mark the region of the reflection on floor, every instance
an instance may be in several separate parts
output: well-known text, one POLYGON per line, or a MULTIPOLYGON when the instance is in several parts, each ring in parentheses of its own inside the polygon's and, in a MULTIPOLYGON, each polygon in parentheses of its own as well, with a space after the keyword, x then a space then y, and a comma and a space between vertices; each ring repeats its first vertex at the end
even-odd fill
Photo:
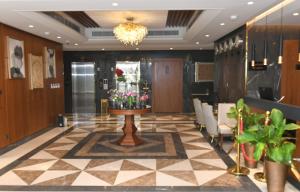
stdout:
POLYGON ((233 165, 232 159, 221 150, 210 145, 207 140, 193 125, 194 117, 188 114, 158 115, 151 114, 136 118, 136 124, 138 128, 138 134, 146 143, 136 147, 123 147, 116 145, 115 141, 122 133, 122 117, 113 116, 105 117, 99 117, 91 115, 73 116, 69 118, 72 122, 70 128, 57 128, 50 130, 52 138, 45 133, 34 140, 36 146, 23 144, 7 154, 3 154, 0 158, 0 163, 3 167, 0 171, 0 190, 59 190, 68 191, 72 190, 125 191, 198 191, 261 191, 248 177, 236 177, 226 173, 227 167, 233 165), (23 154, 19 157, 21 153, 17 153, 19 147, 23 147, 23 154), (53 134, 54 130, 58 134, 53 134))

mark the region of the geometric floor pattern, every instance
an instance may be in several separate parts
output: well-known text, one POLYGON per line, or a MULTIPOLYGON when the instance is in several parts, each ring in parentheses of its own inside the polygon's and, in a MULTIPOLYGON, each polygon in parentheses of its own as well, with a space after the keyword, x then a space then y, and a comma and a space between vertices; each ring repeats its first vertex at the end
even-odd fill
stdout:
POLYGON ((193 125, 194 117, 188 114, 160 115, 151 114, 136 118, 136 125, 138 129, 138 134, 146 139, 145 147, 128 149, 111 146, 111 142, 107 143, 105 138, 112 138, 112 142, 122 131, 122 117, 114 116, 105 117, 85 116, 69 119, 77 123, 73 127, 51 140, 44 146, 40 147, 1 170, 0 181, 0 190, 22 190, 29 191, 33 190, 42 191, 49 190, 53 191, 57 190, 68 191, 72 190, 125 191, 205 191, 260 191, 248 177, 236 177, 228 174, 226 170, 229 165, 228 158, 211 145, 198 129, 193 125), (167 143, 165 138, 172 138, 172 143, 167 143), (155 139, 156 134, 159 139, 155 139))
POLYGON ((63 158, 95 159, 108 159, 112 158, 116 159, 125 158, 137 158, 141 159, 146 158, 153 158, 153 157, 161 159, 186 159, 187 157, 183 146, 178 133, 147 132, 137 133, 138 137, 144 142, 142 144, 134 147, 128 146, 120 146, 117 142, 121 137, 124 133, 94 132, 91 133, 70 150, 63 158))

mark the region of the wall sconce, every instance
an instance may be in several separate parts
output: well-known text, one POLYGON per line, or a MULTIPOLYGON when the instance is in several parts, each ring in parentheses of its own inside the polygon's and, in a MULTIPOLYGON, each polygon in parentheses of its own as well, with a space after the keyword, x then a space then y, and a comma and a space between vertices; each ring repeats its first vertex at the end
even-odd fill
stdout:
POLYGON ((283 7, 281 7, 281 30, 280 28, 281 32, 279 42, 279 53, 278 60, 278 64, 282 64, 283 62, 283 7))

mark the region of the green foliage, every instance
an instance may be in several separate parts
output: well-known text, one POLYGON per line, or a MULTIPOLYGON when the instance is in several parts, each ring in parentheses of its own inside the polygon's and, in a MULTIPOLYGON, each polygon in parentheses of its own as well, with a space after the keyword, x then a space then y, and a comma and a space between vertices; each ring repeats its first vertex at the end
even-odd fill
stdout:
POLYGON ((255 144, 256 146, 254 157, 257 160, 259 160, 265 151, 267 158, 271 160, 279 163, 283 163, 289 165, 291 164, 292 155, 295 149, 295 144, 287 141, 285 137, 283 137, 284 132, 288 130, 295 130, 300 128, 300 126, 292 123, 286 125, 286 121, 284 118, 283 114, 280 110, 276 109, 272 109, 270 116, 271 123, 268 126, 258 122, 254 125, 245 130, 243 134, 238 137, 237 139, 239 143, 243 143, 250 142, 255 144))
POLYGON ((238 117, 238 111, 241 110, 242 110, 242 115, 244 122, 244 128, 247 129, 254 125, 258 124, 264 117, 264 116, 265 115, 252 112, 247 104, 246 105, 244 101, 242 98, 238 100, 235 107, 231 107, 228 113, 227 112, 227 117, 237 119, 238 117))

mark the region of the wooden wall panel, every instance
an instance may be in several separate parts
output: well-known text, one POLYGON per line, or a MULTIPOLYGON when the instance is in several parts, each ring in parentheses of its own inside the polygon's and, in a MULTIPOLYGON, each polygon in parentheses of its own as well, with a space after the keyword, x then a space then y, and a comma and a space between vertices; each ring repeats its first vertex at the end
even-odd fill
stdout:
MULTIPOLYGON (((300 70, 296 70, 296 65, 298 62, 298 51, 299 47, 298 40, 286 40, 284 41, 283 58, 283 63, 281 67, 281 95, 285 97, 283 101, 281 102, 288 104, 299 106, 300 106, 300 70)), ((300 158, 300 130, 297 130, 296 137, 296 150, 293 157, 300 158)), ((295 165, 299 168, 300 168, 300 164, 299 163, 295 165)), ((300 124, 300 121, 296 123, 300 124)))
POLYGON ((0 49, 0 71, 1 75, 0 78, 0 91, 3 86, 3 93, 0 97, 4 98, 4 104, 2 110, 0 107, 0 114, 6 114, 3 116, 1 115, 0 138, 5 138, 5 129, 9 136, 8 143, 0 142, 0 147, 2 147, 15 142, 40 130, 48 127, 54 125, 57 114, 64 112, 64 103, 63 78, 62 47, 60 44, 41 38, 5 25, 0 25, 0 28, 2 32, 0 36, 0 44, 3 49, 0 49), (39 56, 44 56, 43 50, 45 46, 56 49, 56 59, 57 77, 53 79, 44 79, 44 88, 38 89, 30 90, 29 85, 29 68, 28 57, 29 53, 39 56), (25 67, 26 79, 8 79, 7 58, 6 42, 7 36, 16 39, 24 41, 25 67), (60 83, 61 88, 57 89, 50 89, 50 83, 60 83))
MULTIPOLYGON (((2 41, 0 41, 0 147, 9 144, 8 131, 6 124, 6 113, 4 91, 4 77, 5 73, 4 66, 4 46, 2 41)), ((2 26, 0 23, 0 37, 2 37, 3 29, 2 30, 2 26)))
POLYGON ((296 65, 298 62, 298 40, 285 40, 284 42, 283 63, 281 67, 281 76, 282 74, 281 81, 281 95, 285 97, 283 101, 283 103, 300 106, 300 85, 299 87, 300 81, 300 70, 296 70, 296 65))
POLYGON ((183 104, 183 59, 167 58, 161 58, 153 60, 153 71, 152 76, 153 74, 152 83, 152 112, 182 112, 183 108, 182 104, 183 104))

